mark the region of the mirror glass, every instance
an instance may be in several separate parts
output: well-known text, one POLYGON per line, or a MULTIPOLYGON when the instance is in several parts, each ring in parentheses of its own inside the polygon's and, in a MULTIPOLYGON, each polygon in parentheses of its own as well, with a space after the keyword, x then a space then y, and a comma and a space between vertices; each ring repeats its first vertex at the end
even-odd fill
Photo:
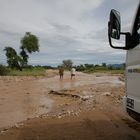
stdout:
POLYGON ((109 27, 110 37, 114 38, 115 39, 120 39, 120 32, 121 28, 120 23, 120 13, 117 11, 113 9, 112 11, 111 9, 110 18, 109 27))

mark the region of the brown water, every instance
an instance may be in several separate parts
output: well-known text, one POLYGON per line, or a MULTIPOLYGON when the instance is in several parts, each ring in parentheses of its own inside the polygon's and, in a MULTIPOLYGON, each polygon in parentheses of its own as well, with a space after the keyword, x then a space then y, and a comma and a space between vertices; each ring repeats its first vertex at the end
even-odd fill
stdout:
POLYGON ((49 112, 51 110, 53 101, 47 97, 42 95, 36 95, 32 94, 31 96, 30 94, 28 95, 20 96, 16 95, 16 97, 12 96, 3 98, 0 99, 1 104, 0 107, 0 128, 14 125, 16 123, 28 119, 26 118, 31 118, 36 117, 41 114, 49 112))
POLYGON ((70 73, 66 72, 65 71, 64 79, 62 80, 60 80, 58 76, 57 76, 53 78, 47 79, 45 78, 38 81, 38 82, 43 84, 45 83, 48 88, 49 86, 49 89, 54 90, 58 90, 71 88, 84 85, 97 84, 105 83, 118 85, 120 84, 124 84, 124 82, 120 81, 118 76, 105 76, 107 75, 98 76, 87 74, 82 73, 78 72, 77 73, 75 78, 71 80, 70 77, 70 73))
POLYGON ((16 81, 15 78, 17 77, 13 77, 12 76, 13 80, 8 80, 8 78, 4 79, 0 78, 0 128, 6 127, 8 126, 12 126, 18 122, 25 120, 29 118, 33 118, 46 113, 50 112, 53 106, 53 100, 48 97, 48 93, 50 90, 54 90, 69 89, 79 86, 94 84, 106 83, 118 85, 121 84, 125 84, 119 80, 117 76, 103 76, 97 77, 94 75, 90 75, 81 73, 77 73, 75 79, 70 80, 70 75, 68 72, 64 74, 64 79, 60 81, 59 76, 58 76, 51 78, 33 79, 27 80, 29 79, 19 80, 19 78, 16 81))

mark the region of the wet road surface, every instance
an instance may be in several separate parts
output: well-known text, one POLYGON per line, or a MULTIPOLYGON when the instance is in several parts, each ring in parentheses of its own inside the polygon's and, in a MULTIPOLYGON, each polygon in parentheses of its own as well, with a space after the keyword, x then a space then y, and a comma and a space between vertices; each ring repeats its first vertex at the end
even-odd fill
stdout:
POLYGON ((0 136, 0 140, 67 140, 132 140, 140 140, 140 128, 139 123, 128 117, 121 109, 122 107, 121 98, 124 94, 124 83, 118 80, 118 76, 100 75, 90 75, 81 73, 77 73, 75 79, 70 80, 70 73, 66 72, 63 80, 60 80, 58 75, 52 78, 27 79, 27 77, 22 80, 19 78, 11 79, 7 77, 5 80, 0 79, 0 84, 2 85, 0 88, 0 110, 1 114, 0 119, 0 126, 6 126, 13 125, 18 122, 25 120, 28 118, 33 118, 23 122, 23 125, 16 125, 10 129, 1 131, 0 136), (81 100, 69 97, 53 95, 49 96, 48 93, 52 90, 57 93, 58 92, 68 94, 78 94, 84 96, 90 95, 91 99, 87 100, 81 100), (36 117, 42 114, 46 114, 48 113, 52 114, 50 116, 46 115, 40 117, 36 117), (52 112, 55 111, 55 114, 52 112))
POLYGON ((11 126, 18 122, 25 120, 29 118, 33 118, 40 115, 45 113, 50 112, 53 105, 53 100, 48 97, 47 95, 50 90, 55 90, 70 89, 78 86, 82 86, 86 85, 104 83, 119 84, 123 84, 120 80, 119 82, 118 76, 100 76, 90 75, 78 72, 77 73, 75 78, 71 80, 70 78, 70 74, 69 72, 65 72, 64 79, 62 80, 59 79, 59 75, 51 78, 33 79, 26 79, 20 80, 20 77, 14 77, 2 79, 0 81, 0 86, 1 84, 0 91, 0 128, 11 126))

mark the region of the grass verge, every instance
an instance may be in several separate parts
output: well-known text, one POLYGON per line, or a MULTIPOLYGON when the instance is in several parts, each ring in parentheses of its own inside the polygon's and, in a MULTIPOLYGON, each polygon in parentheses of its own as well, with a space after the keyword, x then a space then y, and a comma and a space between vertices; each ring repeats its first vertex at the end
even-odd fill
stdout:
POLYGON ((102 70, 103 69, 98 70, 94 69, 96 70, 85 70, 84 73, 90 73, 88 74, 96 73, 100 73, 113 74, 124 74, 124 70, 120 69, 121 70, 110 70, 108 69, 104 70, 106 69, 102 70))
POLYGON ((27 69, 28 68, 24 69, 21 71, 14 69, 9 69, 9 72, 6 74, 9 76, 45 76, 46 74, 46 69, 42 68, 37 68, 27 69))

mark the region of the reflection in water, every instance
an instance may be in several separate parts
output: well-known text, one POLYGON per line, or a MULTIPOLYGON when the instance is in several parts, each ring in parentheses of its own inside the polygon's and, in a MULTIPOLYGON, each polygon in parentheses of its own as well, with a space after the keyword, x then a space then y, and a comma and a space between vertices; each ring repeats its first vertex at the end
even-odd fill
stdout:
MULTIPOLYGON (((65 80, 60 80, 60 82, 58 82, 59 87, 57 89, 57 86, 51 86, 53 87, 52 90, 62 90, 68 88, 75 88, 73 87, 77 86, 78 81, 77 83, 75 79, 71 80, 72 79, 66 80, 68 79, 65 80)), ((52 85, 55 84, 57 83, 52 83, 52 85)))
POLYGON ((70 84, 71 88, 74 88, 75 86, 75 79, 74 79, 72 80, 71 80, 70 84))
POLYGON ((62 89, 64 88, 64 84, 63 80, 60 80, 59 84, 59 88, 62 89))

